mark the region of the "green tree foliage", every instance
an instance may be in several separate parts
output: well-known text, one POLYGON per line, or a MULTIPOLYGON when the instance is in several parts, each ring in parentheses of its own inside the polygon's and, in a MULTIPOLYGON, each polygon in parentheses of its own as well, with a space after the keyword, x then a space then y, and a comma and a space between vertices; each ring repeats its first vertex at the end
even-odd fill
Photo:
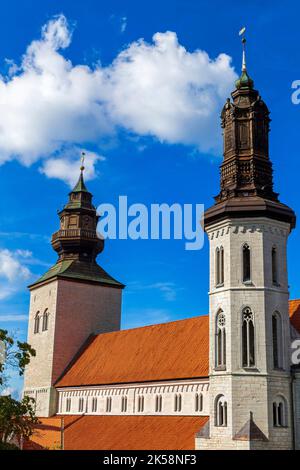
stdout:
MULTIPOLYGON (((14 439, 20 440, 21 437, 27 439, 32 433, 34 428, 38 421, 35 415, 35 401, 32 397, 24 396, 20 402, 8 395, 6 396, 0 396, 0 437, 1 449, 11 449, 15 446, 10 442, 14 439)), ((0 389, 7 385, 8 378, 5 372, 9 369, 17 369, 21 377, 24 373, 25 368, 29 363, 32 356, 33 358, 36 354, 35 350, 26 342, 15 341, 13 337, 8 335, 8 331, 0 329, 0 389)))
POLYGON ((30 361, 31 357, 34 357, 36 354, 35 350, 27 343, 18 341, 15 344, 15 340, 10 336, 8 334, 7 330, 0 329, 0 387, 6 384, 7 378, 5 374, 5 370, 9 368, 17 369, 21 377, 24 373, 25 367, 30 361))
POLYGON ((3 443, 7 443, 14 437, 21 438, 19 437, 28 438, 32 434, 34 427, 38 422, 38 420, 35 415, 34 399, 26 396, 20 401, 15 400, 10 396, 0 396, 0 439, 3 443))

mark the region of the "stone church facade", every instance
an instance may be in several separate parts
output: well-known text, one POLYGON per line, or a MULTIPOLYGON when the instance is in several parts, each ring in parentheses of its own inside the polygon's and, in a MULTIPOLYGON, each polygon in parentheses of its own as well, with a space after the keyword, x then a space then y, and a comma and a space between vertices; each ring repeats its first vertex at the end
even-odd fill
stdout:
POLYGON ((58 262, 31 286, 28 341, 37 351, 25 373, 24 393, 35 398, 37 414, 42 417, 44 427, 54 420, 68 423, 65 448, 122 449, 162 448, 179 449, 300 449, 300 367, 291 363, 291 342, 300 337, 300 301, 289 301, 286 252, 288 237, 296 222, 295 213, 280 201, 273 189, 272 165, 269 155, 269 110, 257 92, 244 64, 231 99, 226 102, 221 115, 224 140, 224 158, 221 168, 220 192, 215 198, 215 204, 205 212, 204 225, 209 242, 210 256, 209 279, 209 315, 180 321, 129 330, 120 331, 122 284, 113 278, 98 265, 96 259, 105 246, 96 231, 98 217, 89 192, 85 186, 82 167, 79 179, 60 215, 60 229, 52 236, 52 246, 58 254, 58 262), (166 432, 170 435, 169 442, 164 441, 166 432), (125 428, 127 439, 123 437, 125 428))

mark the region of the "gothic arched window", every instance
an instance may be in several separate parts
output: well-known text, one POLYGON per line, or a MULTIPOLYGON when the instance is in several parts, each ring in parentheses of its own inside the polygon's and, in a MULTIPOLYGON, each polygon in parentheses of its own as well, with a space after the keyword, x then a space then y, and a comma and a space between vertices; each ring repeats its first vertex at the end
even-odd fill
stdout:
POLYGON ((242 316, 242 363, 243 367, 251 367, 255 366, 255 335, 254 320, 254 316, 250 308, 246 307, 243 311, 242 316))
POLYGON ((49 313, 47 308, 44 312, 42 319, 42 331, 44 331, 48 330, 48 321, 49 313))
POLYGON ((249 282, 251 279, 251 253, 249 245, 246 242, 243 246, 242 252, 243 260, 243 282, 249 282))
POLYGON ((196 393, 195 398, 195 412, 201 412, 203 409, 203 397, 202 393, 196 393))
POLYGON ((275 369, 282 368, 283 366, 283 352, 282 329, 282 322, 280 314, 278 312, 274 312, 272 316, 272 333, 273 355, 273 365, 275 369))
POLYGON ((216 248, 215 257, 215 268, 216 272, 215 279, 216 286, 220 286, 223 285, 224 281, 224 250, 222 246, 220 248, 218 247, 216 248))
POLYGON ((277 262, 277 251, 275 245, 272 249, 272 283, 275 285, 279 284, 278 283, 278 279, 277 262))
POLYGON ((216 398, 215 405, 215 426, 220 426, 226 427, 227 425, 227 403, 225 399, 224 395, 220 395, 216 398))
POLYGON ((284 397, 282 396, 278 396, 273 403, 273 426, 276 427, 286 427, 288 426, 287 413, 287 403, 284 397))
POLYGON ((216 318, 216 367, 226 367, 226 320, 224 312, 220 309, 219 311, 216 318))
POLYGON ((34 334, 35 334, 39 333, 40 325, 40 312, 38 311, 35 316, 34 325, 34 334))

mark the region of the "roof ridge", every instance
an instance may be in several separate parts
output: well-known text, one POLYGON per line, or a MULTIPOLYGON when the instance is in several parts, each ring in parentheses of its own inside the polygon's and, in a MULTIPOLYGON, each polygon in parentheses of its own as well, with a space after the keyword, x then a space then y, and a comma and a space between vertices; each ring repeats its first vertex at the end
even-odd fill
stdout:
POLYGON ((144 329, 153 327, 157 327, 163 325, 168 325, 181 322, 192 320, 198 318, 210 317, 209 316, 208 314, 204 314, 202 315, 194 315, 196 316, 180 319, 174 320, 167 322, 158 323, 147 325, 139 326, 131 328, 126 328, 114 331, 109 332, 105 332, 94 335, 96 337, 109 334, 125 332, 131 331, 144 329))

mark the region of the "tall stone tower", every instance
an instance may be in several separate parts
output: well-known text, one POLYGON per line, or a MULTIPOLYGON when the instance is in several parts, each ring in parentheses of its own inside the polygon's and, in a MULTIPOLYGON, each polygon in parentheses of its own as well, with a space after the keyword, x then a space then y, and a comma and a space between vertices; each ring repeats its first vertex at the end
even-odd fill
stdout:
POLYGON ((272 164, 269 158, 268 134, 270 121, 268 108, 257 91, 246 69, 245 52, 243 52, 242 73, 232 94, 232 100, 228 99, 221 114, 224 142, 224 158, 221 168, 221 188, 214 205, 205 212, 205 230, 209 238, 210 252, 210 424, 197 438, 196 444, 199 449, 275 449, 292 449, 292 407, 290 361, 290 325, 288 309, 289 296, 286 257, 288 235, 295 224, 295 213, 280 201, 273 189, 272 164))
POLYGON ((36 399, 37 415, 45 417, 53 415, 56 411, 56 392, 53 386, 80 348, 91 335, 120 329, 121 299, 123 285, 106 273, 96 262, 96 257, 104 249, 104 241, 98 237, 96 230, 98 216, 92 202, 92 196, 85 186, 83 175, 84 167, 82 166, 78 182, 69 195, 69 201, 59 214, 60 228, 52 237, 52 247, 58 254, 58 262, 30 287, 30 301, 28 341, 36 351, 36 357, 32 359, 25 373, 24 393, 36 399))

